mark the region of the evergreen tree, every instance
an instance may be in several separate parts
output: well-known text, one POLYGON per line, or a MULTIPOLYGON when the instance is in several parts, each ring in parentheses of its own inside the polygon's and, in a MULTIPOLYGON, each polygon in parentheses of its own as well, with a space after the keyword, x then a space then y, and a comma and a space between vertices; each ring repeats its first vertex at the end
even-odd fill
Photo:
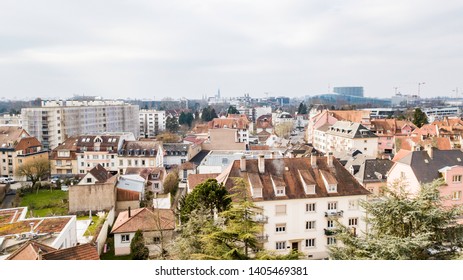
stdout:
POLYGON ((149 257, 149 249, 145 246, 143 234, 140 230, 137 230, 131 242, 130 246, 132 259, 135 260, 147 260, 149 257))
POLYGON ((186 114, 182 111, 179 117, 178 122, 180 125, 186 124, 186 114))
POLYGON ((240 113, 235 106, 231 105, 230 105, 228 109, 227 114, 240 114, 240 113))
POLYGON ((416 108, 413 115, 413 124, 420 128, 421 127, 424 125, 429 123, 426 115, 420 108, 416 108))
POLYGON ((249 253, 251 249, 258 249, 259 245, 257 235, 262 232, 262 225, 256 222, 255 216, 263 210, 256 206, 249 195, 246 189, 246 185, 241 177, 235 180, 235 185, 231 190, 232 194, 228 197, 234 201, 230 208, 218 214, 222 220, 223 225, 219 226, 217 230, 209 234, 203 236, 206 245, 205 250, 206 254, 213 255, 222 259, 250 259, 249 253))
POLYGON ((303 102, 301 102, 298 108, 298 110, 297 114, 306 114, 308 113, 308 109, 306 104, 303 102))
POLYGON ((339 246, 334 246, 330 248, 331 257, 335 259, 362 259, 393 260, 450 259, 456 257, 463 242, 462 226, 456 223, 456 219, 461 213, 461 209, 454 207, 443 207, 441 198, 439 196, 439 187, 443 185, 443 180, 439 179, 430 184, 422 185, 420 192, 413 196, 409 195, 401 184, 397 184, 390 188, 385 190, 386 194, 384 199, 362 202, 362 207, 366 210, 367 216, 366 222, 370 225, 368 231, 360 236, 356 236, 346 227, 339 225, 340 229, 336 238, 343 243, 339 246))
POLYGON ((208 210, 211 215, 213 215, 214 211, 221 212, 229 208, 231 200, 228 196, 229 193, 223 185, 218 183, 216 179, 209 179, 204 182, 196 186, 191 193, 187 194, 184 198, 180 200, 180 217, 182 222, 186 222, 189 218, 189 214, 194 210, 203 207, 208 210))
POLYGON ((218 116, 214 108, 212 108, 210 112, 210 120, 213 120, 214 118, 218 118, 218 116))
POLYGON ((166 129, 170 132, 172 133, 176 133, 177 132, 179 128, 179 124, 177 120, 177 118, 173 117, 167 117, 166 122, 166 129))
POLYGON ((210 233, 214 227, 213 218, 211 215, 209 210, 202 207, 197 208, 199 209, 194 209, 189 215, 188 222, 182 223, 180 227, 180 232, 173 243, 169 251, 172 257, 183 260, 202 258, 199 256, 205 255, 204 249, 205 245, 201 237, 205 232, 210 233))

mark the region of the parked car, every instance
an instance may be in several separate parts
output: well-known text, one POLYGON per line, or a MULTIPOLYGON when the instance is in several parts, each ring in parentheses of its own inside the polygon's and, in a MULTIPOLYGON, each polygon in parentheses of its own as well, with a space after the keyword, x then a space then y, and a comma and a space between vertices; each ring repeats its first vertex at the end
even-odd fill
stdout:
POLYGON ((9 177, 0 177, 0 183, 5 184, 9 183, 10 184, 15 183, 14 179, 9 177))
POLYGON ((68 191, 69 190, 69 186, 65 185, 62 185, 61 188, 62 191, 68 191))
POLYGON ((55 184, 59 181, 61 181, 59 177, 54 177, 49 181, 53 184, 55 184))

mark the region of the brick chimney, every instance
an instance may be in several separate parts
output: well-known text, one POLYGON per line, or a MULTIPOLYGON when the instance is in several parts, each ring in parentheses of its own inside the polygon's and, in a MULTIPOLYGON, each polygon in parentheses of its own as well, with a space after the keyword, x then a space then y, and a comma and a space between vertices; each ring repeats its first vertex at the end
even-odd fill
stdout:
POLYGON ((327 163, 328 167, 334 167, 333 162, 333 156, 331 152, 329 152, 329 154, 328 152, 326 156, 327 158, 327 163))
POLYGON ((264 172, 265 174, 265 161, 263 153, 262 155, 261 153, 258 157, 258 167, 259 173, 263 174, 264 172))
POLYGON ((131 208, 129 205, 128 210, 128 216, 130 219, 131 215, 131 208))
POLYGON ((246 159, 245 155, 242 155, 240 161, 240 170, 241 172, 245 172, 246 170, 246 159))
POLYGON ((313 168, 317 168, 317 158, 313 153, 310 157, 311 163, 311 167, 313 168))
POLYGON ((430 145, 426 145, 426 148, 425 149, 428 154, 428 155, 432 160, 433 158, 433 147, 430 145))

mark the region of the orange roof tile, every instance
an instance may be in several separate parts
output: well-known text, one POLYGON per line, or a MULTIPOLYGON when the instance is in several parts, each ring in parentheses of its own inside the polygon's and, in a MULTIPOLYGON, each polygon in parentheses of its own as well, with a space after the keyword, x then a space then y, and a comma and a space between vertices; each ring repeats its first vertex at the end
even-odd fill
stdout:
POLYGON ((100 260, 97 249, 92 245, 87 243, 87 244, 78 245, 73 247, 58 250, 44 254, 43 255, 43 260, 100 260))
POLYGON ((173 211, 169 209, 155 209, 154 212, 146 208, 132 209, 130 218, 127 211, 120 212, 113 226, 112 233, 121 233, 136 232, 137 230, 146 231, 173 230, 175 229, 175 217, 173 211))

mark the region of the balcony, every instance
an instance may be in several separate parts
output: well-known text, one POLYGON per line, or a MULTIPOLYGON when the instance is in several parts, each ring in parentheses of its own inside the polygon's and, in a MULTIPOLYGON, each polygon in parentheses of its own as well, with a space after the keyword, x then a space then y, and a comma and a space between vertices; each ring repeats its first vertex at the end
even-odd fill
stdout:
POLYGON ((261 215, 257 215, 252 219, 256 222, 260 223, 264 223, 264 224, 268 223, 268 216, 261 215))
POLYGON ((261 243, 268 242, 268 240, 269 236, 267 235, 261 235, 257 236, 257 241, 261 243))
POLYGON ((336 210, 330 210, 326 212, 325 213, 325 217, 334 217, 332 218, 338 217, 342 217, 343 215, 343 210, 338 211, 336 210))
POLYGON ((324 234, 327 236, 332 236, 336 234, 336 231, 333 229, 324 229, 324 234))

